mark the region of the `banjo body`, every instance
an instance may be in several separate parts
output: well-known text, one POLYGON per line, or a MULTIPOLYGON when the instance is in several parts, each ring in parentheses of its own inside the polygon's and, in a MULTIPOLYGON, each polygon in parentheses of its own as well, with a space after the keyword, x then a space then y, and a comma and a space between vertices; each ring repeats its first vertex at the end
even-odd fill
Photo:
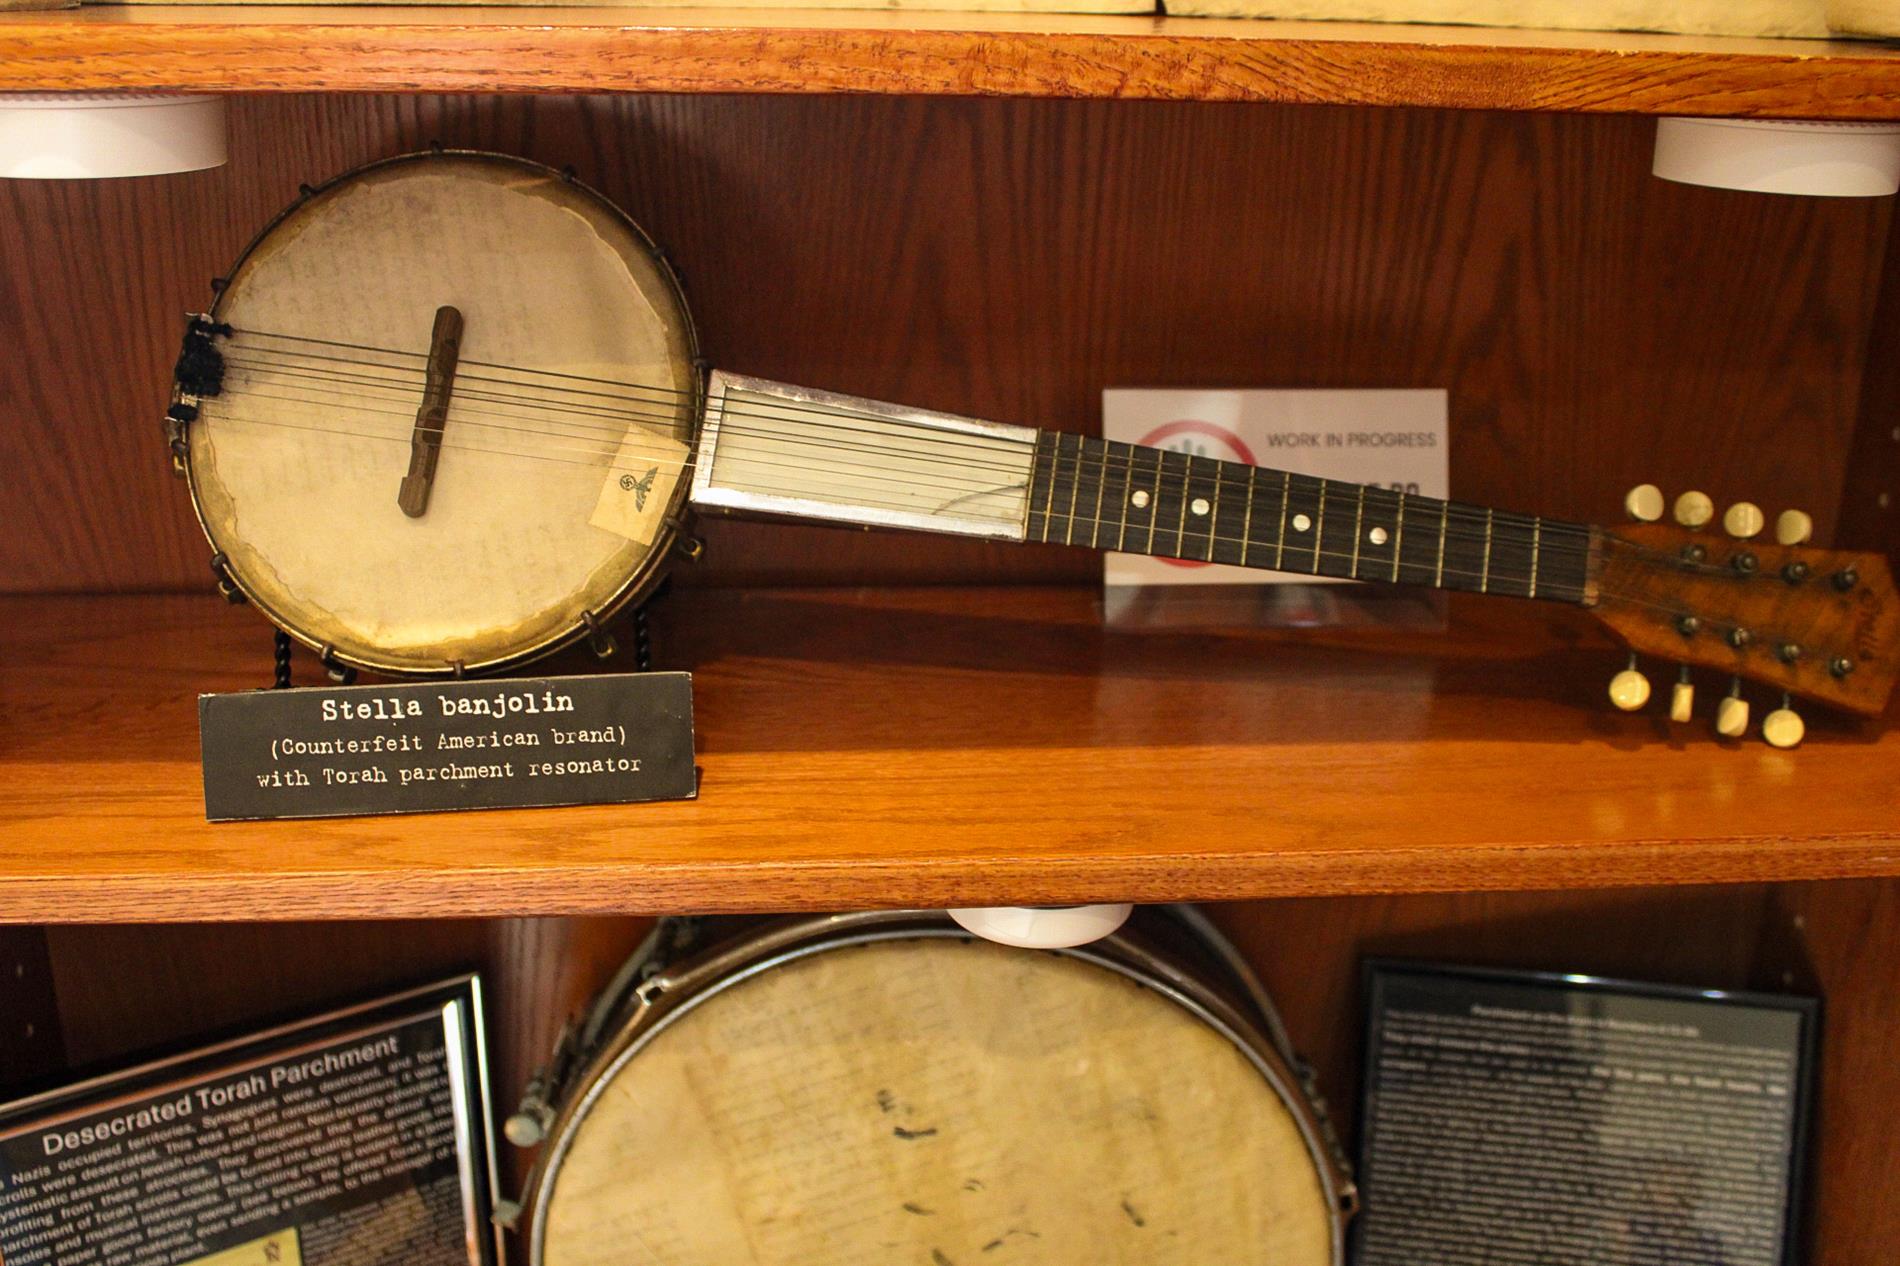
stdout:
POLYGON ((310 193, 261 233, 233 269, 211 314, 223 370, 216 394, 193 395, 182 457, 198 516, 229 582, 279 626, 333 663, 404 676, 460 675, 517 665, 579 639, 655 584, 686 496, 680 473, 700 418, 695 336, 677 279, 641 230, 598 194, 550 169, 513 158, 454 152, 399 158, 354 171, 310 193), (432 315, 447 307, 461 314, 459 361, 424 514, 411 515, 400 498, 427 385, 432 315), (639 514, 616 519, 602 503, 638 494, 639 514), (615 397, 618 383, 643 384, 637 403, 615 397), (621 457, 631 448, 655 460, 636 471, 621 457))
MULTIPOLYGON (((191 320, 168 414, 174 459, 184 472, 227 593, 246 598, 331 666, 422 678, 508 669, 588 635, 656 584, 687 508, 1095 549, 1582 606, 1637 652, 1726 675, 1716 729, 1732 739, 1749 726, 1743 680, 1783 692, 1762 733, 1775 746, 1798 744, 1804 728, 1789 702, 1798 695, 1870 717, 1883 712, 1900 667, 1900 602, 1879 552, 1814 549, 1808 515, 1784 512, 1768 541, 1760 508, 1739 502, 1723 518, 1729 539, 1701 530, 1714 510, 1699 492, 1678 501, 1678 526, 1649 521, 1616 530, 1085 436, 1016 426, 720 372, 704 375, 679 283, 650 239, 610 203, 565 175, 523 160, 447 151, 389 159, 310 191, 246 250, 210 314, 191 320)), ((1633 663, 1611 683, 1617 707, 1643 707, 1650 688, 1633 663)), ((1659 489, 1632 491, 1630 513, 1651 521, 1663 512, 1659 489)), ((1680 678, 1669 711, 1685 720, 1694 695, 1680 678)))

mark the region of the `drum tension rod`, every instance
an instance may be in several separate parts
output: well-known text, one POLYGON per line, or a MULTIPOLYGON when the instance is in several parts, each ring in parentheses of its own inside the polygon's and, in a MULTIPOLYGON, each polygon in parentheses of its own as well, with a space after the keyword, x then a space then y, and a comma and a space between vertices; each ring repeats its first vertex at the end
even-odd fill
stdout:
POLYGON ((416 415, 408 470, 400 485, 398 503, 405 515, 419 519, 427 509, 441 447, 463 329, 463 316, 456 307, 444 305, 436 310, 426 371, 423 401, 416 415))

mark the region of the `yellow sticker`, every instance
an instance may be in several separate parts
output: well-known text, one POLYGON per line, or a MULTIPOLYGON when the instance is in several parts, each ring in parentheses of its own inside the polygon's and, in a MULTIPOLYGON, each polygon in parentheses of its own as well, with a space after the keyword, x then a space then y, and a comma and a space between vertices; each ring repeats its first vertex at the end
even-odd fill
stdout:
POLYGON ((666 433, 635 425, 630 428, 613 455, 606 480, 589 522, 594 526, 644 545, 653 542, 684 470, 689 451, 686 445, 666 433))
POLYGON ((288 1228, 232 1248, 192 1260, 182 1266, 302 1266, 298 1231, 294 1228, 288 1228))

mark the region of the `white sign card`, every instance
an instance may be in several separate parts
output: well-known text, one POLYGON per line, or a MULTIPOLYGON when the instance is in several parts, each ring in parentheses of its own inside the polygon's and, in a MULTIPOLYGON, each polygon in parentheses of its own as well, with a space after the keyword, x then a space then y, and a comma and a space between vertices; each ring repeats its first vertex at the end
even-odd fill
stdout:
MULTIPOLYGON (((1447 392, 1442 389, 1177 389, 1113 388, 1104 391, 1104 437, 1110 440, 1147 445, 1212 459, 1233 461, 1431 497, 1448 497, 1447 392)), ((1107 586, 1299 583, 1353 583, 1235 566, 1109 552, 1104 562, 1107 586)))

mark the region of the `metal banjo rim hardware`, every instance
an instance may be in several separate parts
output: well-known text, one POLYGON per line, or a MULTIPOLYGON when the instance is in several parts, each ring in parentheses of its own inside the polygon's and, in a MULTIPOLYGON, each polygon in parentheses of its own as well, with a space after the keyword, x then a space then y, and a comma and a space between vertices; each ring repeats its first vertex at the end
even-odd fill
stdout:
MULTIPOLYGON (((676 973, 662 936, 670 920, 662 919, 594 1004, 577 1048, 566 1048, 566 1031, 547 1067, 545 1102, 559 1105, 542 1134, 519 1201, 508 1201, 508 1228, 529 1217, 529 1261, 542 1261, 545 1224, 538 1214, 552 1193, 551 1184, 595 1098, 661 1033, 704 1003, 765 972, 817 954, 885 942, 918 939, 979 940, 938 911, 907 910, 791 917, 750 928, 743 926, 710 947, 676 946, 684 962, 676 973)), ((1125 929, 1089 945, 1044 952, 1072 958, 1114 974, 1178 1006, 1229 1042, 1272 1088, 1304 1140, 1324 1197, 1340 1216, 1333 1226, 1332 1261, 1345 1262, 1344 1226, 1360 1205, 1352 1170, 1321 1099, 1311 1088, 1315 1075, 1305 1061, 1283 1049, 1275 1010, 1259 1016, 1256 996, 1244 978, 1235 980, 1242 999, 1229 1000, 1174 960, 1169 950, 1125 929)), ((1203 921, 1179 920, 1195 939, 1211 931, 1215 942, 1201 945, 1218 966, 1233 971, 1220 947, 1231 949, 1223 934, 1203 921)), ((700 920, 692 920, 691 936, 698 936, 700 920)))
POLYGON ((328 677, 334 684, 346 686, 354 683, 358 670, 353 666, 340 660, 330 645, 326 644, 318 649, 318 657, 328 677))
POLYGON ((209 560, 209 564, 215 578, 216 589, 221 597, 228 603, 241 606, 247 602, 247 596, 230 573, 228 557, 220 551, 213 554, 209 560))
POLYGON ((611 633, 607 632, 601 620, 591 611, 584 611, 581 618, 586 628, 586 637, 591 653, 598 659, 603 661, 613 656, 618 648, 618 643, 611 633))
MULTIPOLYGON (((187 338, 199 332, 220 336, 218 316, 231 283, 254 253, 287 219, 332 190, 362 176, 392 166, 442 159, 478 160, 529 171, 573 187, 592 197, 644 249, 679 309, 686 359, 696 372, 687 376, 692 395, 685 403, 686 416, 697 422, 705 411, 707 362, 700 353, 697 329, 680 276, 657 242, 619 205, 572 173, 521 157, 476 149, 447 148, 437 145, 361 164, 315 185, 299 185, 299 197, 272 217, 246 244, 228 274, 213 279, 214 302, 208 313, 189 314, 187 338)), ((348 654, 324 643, 253 592, 234 571, 227 574, 232 590, 295 641, 340 667, 408 680, 427 680, 499 673, 543 658, 589 637, 593 627, 583 618, 533 644, 489 659, 423 664, 386 657, 348 654)), ((602 623, 651 594, 663 579, 683 542, 692 539, 685 522, 690 510, 690 477, 681 477, 674 492, 676 506, 661 523, 648 552, 606 600, 597 604, 592 614, 602 623)), ((193 411, 189 420, 166 414, 165 438, 175 470, 186 479, 195 518, 216 552, 223 553, 191 473, 189 430, 201 401, 180 383, 174 371, 173 411, 182 405, 193 411)), ((685 557, 696 558, 699 550, 691 549, 685 557)))

